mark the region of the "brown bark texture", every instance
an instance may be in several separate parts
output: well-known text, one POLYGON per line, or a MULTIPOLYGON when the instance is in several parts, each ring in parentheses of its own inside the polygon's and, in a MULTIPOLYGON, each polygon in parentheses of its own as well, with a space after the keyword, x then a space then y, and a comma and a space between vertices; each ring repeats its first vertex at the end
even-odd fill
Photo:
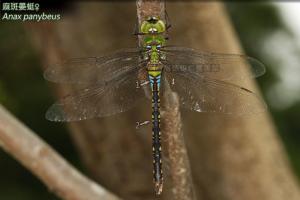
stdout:
MULTIPOLYGON (((213 200, 254 200, 259 199, 268 200, 300 200, 299 187, 292 173, 283 148, 278 138, 270 117, 267 112, 243 117, 193 113, 184 111, 182 117, 182 125, 188 151, 193 180, 198 199, 213 200)), ((151 132, 150 127, 135 130, 136 121, 151 120, 151 101, 141 103, 132 110, 110 117, 69 123, 70 132, 90 176, 95 180, 124 199, 137 200, 154 199, 152 179, 152 167, 151 132)), ((96 56, 105 54, 121 48, 137 46, 137 39, 132 35, 136 19, 136 7, 134 2, 118 3, 97 2, 78 3, 75 10, 64 14, 62 22, 33 24, 27 27, 32 36, 34 42, 41 53, 41 57, 45 66, 72 57, 96 56)), ((237 53, 241 51, 237 37, 234 32, 222 3, 215 2, 195 3, 176 2, 167 4, 168 13, 171 20, 170 43, 206 51, 228 53, 237 53)), ((159 199, 172 199, 172 186, 168 172, 168 159, 166 159, 165 175, 166 184, 163 195, 159 199)), ((71 85, 60 85, 55 87, 57 92, 57 97, 77 90, 71 85)), ((245 83, 247 88, 256 90, 255 83, 251 81, 245 83)))

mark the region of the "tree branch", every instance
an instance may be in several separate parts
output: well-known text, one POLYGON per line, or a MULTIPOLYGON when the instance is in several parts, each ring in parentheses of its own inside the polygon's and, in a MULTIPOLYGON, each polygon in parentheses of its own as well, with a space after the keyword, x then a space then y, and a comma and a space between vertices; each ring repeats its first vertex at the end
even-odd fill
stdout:
POLYGON ((0 146, 6 151, 14 157, 35 175, 44 182, 47 187, 58 196, 67 200, 92 200, 96 199, 109 200, 117 200, 118 198, 94 182, 83 175, 66 161, 55 151, 32 131, 19 121, 12 116, 4 107, 0 105, 0 146))
POLYGON ((172 180, 172 192, 175 200, 179 200, 186 199, 184 200, 196 199, 192 177, 191 173, 189 160, 183 134, 182 126, 182 122, 179 107, 179 99, 177 94, 169 91, 164 98, 165 108, 162 113, 163 121, 164 122, 163 131, 165 138, 164 146, 167 154, 166 155, 170 165, 169 169, 169 173, 172 180))
MULTIPOLYGON (((172 92, 166 80, 164 83, 164 110, 162 110, 162 121, 163 119, 162 133, 163 145, 162 150, 166 152, 165 156, 168 161, 169 165, 168 172, 171 182, 170 184, 172 188, 170 193, 169 199, 180 200, 184 199, 187 200, 191 200, 196 198, 194 191, 190 167, 189 161, 185 144, 183 134, 181 117, 179 109, 179 101, 177 93, 172 92)), ((144 0, 137 0, 137 12, 138 20, 139 24, 149 16, 159 16, 162 20, 166 21, 165 10, 165 0, 154 0, 150 1, 144 0)), ((139 44, 143 43, 142 42, 142 36, 139 37, 139 44)))

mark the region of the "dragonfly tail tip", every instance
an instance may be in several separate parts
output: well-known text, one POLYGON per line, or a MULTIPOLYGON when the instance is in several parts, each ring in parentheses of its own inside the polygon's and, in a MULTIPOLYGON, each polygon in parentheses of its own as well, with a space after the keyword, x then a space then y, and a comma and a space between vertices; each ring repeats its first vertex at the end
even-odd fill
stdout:
POLYGON ((156 182, 155 183, 155 191, 156 195, 161 195, 163 188, 163 183, 160 181, 156 182))

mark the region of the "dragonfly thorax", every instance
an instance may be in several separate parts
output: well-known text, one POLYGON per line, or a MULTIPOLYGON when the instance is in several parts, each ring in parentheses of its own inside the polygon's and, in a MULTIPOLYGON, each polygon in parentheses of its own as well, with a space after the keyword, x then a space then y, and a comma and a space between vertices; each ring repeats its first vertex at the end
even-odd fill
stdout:
MULTIPOLYGON (((144 34, 143 41, 143 47, 144 47, 146 51, 144 54, 144 60, 148 60, 152 65, 157 65, 162 63, 160 62, 161 58, 163 58, 160 48, 165 45, 166 40, 164 34, 166 30, 166 26, 164 21, 160 20, 159 17, 151 16, 146 19, 146 20, 142 22, 142 24, 140 28, 141 32, 144 34)), ((158 68, 156 67, 150 67, 153 68, 158 68)))
POLYGON ((143 59, 149 63, 156 65, 160 65, 162 64, 161 61, 164 60, 165 60, 165 56, 163 52, 161 51, 160 50, 161 46, 159 45, 155 46, 157 45, 149 46, 147 44, 146 49, 146 50, 143 56, 143 59))
POLYGON ((148 73, 150 71, 161 71, 162 70, 162 66, 161 63, 159 63, 155 64, 149 63, 147 65, 147 69, 148 73))
POLYGON ((161 35, 148 35, 150 36, 145 36, 143 40, 144 42, 144 44, 146 47, 149 46, 153 47, 154 46, 158 48, 164 45, 166 41, 165 37, 161 35))

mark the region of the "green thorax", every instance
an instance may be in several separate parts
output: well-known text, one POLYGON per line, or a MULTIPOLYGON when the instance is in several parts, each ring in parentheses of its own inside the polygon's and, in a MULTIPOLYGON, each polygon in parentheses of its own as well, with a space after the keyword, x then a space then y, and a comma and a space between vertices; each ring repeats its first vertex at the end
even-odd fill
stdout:
POLYGON ((146 19, 148 20, 143 21, 141 26, 140 29, 141 33, 145 35, 143 39, 143 46, 144 48, 151 47, 150 62, 154 64, 159 62, 159 53, 157 47, 160 46, 164 46, 166 41, 164 35, 163 35, 166 30, 166 26, 164 22, 157 17, 150 17, 146 19))

